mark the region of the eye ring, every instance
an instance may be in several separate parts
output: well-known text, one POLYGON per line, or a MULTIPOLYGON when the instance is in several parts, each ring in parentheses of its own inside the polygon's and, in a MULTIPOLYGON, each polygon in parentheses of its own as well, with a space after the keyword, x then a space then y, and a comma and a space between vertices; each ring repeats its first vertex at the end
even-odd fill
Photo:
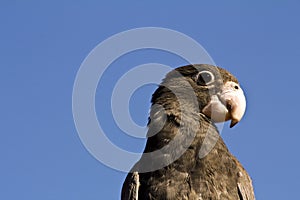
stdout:
POLYGON ((215 80, 215 78, 212 72, 208 71, 202 71, 198 73, 197 78, 197 84, 202 86, 206 86, 214 82, 215 80))

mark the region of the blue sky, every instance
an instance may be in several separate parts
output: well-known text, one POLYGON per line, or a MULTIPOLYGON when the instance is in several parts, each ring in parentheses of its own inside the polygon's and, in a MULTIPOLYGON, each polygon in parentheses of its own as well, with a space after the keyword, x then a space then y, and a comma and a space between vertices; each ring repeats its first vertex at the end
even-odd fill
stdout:
MULTIPOLYGON (((205 48, 217 64, 227 69, 237 76, 243 87, 248 101, 247 111, 242 121, 234 129, 229 129, 227 124, 223 130, 222 136, 232 153, 238 157, 253 179, 257 199, 298 199, 300 173, 299 142, 299 86, 300 29, 299 25, 300 13, 300 3, 292 0, 280 1, 190 1, 186 2, 164 1, 134 1, 120 2, 112 1, 104 3, 99 1, 50 1, 46 3, 39 1, 11 1, 5 0, 0 2, 0 49, 1 127, 0 154, 0 199, 43 199, 47 200, 66 199, 79 200, 118 199, 125 173, 114 170, 102 164, 89 153, 81 142, 75 127, 72 114, 72 92, 76 74, 82 62, 92 49, 102 41, 115 34, 133 28, 152 26, 172 29, 183 33, 193 38, 205 48)), ((174 67, 186 64, 184 60, 165 52, 146 50, 125 55, 112 64, 101 82, 106 87, 98 87, 96 95, 97 116, 109 139, 121 148, 136 152, 143 151, 144 140, 126 137, 113 121, 109 101, 111 89, 121 75, 136 65, 152 62, 162 63, 174 67)), ((136 91, 131 100, 130 111, 134 120, 141 125, 146 124, 150 98, 155 86, 149 85, 136 91)))

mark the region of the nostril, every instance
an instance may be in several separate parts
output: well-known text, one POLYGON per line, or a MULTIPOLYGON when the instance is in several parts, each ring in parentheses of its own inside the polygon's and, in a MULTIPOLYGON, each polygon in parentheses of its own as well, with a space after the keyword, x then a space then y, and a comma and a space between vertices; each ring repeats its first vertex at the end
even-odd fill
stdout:
POLYGON ((233 110, 232 109, 232 106, 230 101, 227 101, 226 103, 226 107, 228 110, 229 111, 233 110))
POLYGON ((227 104, 226 107, 228 111, 231 111, 232 108, 230 104, 227 104))

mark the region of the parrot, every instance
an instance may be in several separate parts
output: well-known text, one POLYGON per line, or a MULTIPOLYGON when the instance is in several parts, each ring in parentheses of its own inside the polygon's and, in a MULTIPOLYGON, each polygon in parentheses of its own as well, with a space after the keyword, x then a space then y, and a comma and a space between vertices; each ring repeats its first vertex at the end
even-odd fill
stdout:
POLYGON ((254 200, 255 198, 252 180, 247 172, 235 156, 230 153, 220 134, 216 124, 230 121, 230 128, 234 127, 242 118, 246 109, 246 100, 244 92, 235 76, 223 68, 208 64, 191 64, 170 70, 152 95, 150 114, 148 122, 147 141, 143 154, 127 175, 123 184, 121 194, 121 200, 175 200, 179 199, 192 200, 254 200))

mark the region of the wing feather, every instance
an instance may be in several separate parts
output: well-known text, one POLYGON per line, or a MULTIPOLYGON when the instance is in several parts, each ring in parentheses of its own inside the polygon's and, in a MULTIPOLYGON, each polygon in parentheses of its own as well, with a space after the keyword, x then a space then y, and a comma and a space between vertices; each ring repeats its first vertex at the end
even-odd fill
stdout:
POLYGON ((140 183, 139 180, 139 176, 138 172, 134 172, 130 174, 127 175, 124 185, 125 186, 122 191, 122 195, 121 199, 124 200, 138 200, 138 196, 140 183))

